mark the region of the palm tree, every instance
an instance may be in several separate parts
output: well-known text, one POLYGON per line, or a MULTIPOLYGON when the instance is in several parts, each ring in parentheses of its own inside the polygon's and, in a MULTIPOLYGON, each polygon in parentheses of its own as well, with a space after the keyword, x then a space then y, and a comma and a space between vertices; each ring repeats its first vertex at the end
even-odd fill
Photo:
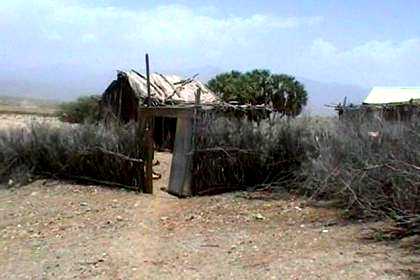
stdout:
POLYGON ((300 113, 307 102, 307 93, 302 84, 297 81, 294 77, 285 74, 277 75, 273 75, 267 70, 255 70, 244 73, 237 71, 233 71, 221 74, 212 79, 208 83, 208 87, 221 97, 221 99, 227 102, 232 101, 236 101, 242 104, 254 104, 252 105, 263 104, 270 105, 277 111, 284 115, 295 117, 300 113))

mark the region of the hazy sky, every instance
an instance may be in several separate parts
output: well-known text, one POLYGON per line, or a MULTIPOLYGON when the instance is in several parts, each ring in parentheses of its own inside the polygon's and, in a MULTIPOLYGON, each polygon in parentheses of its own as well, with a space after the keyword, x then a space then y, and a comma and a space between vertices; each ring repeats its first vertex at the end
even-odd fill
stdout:
POLYGON ((141 70, 145 51, 151 54, 153 69, 165 72, 181 69, 213 67, 223 70, 238 69, 267 68, 275 72, 287 73, 320 81, 347 83, 365 86, 380 85, 420 85, 420 0, 346 1, 281 1, 277 0, 263 1, 178 1, 96 0, 92 1, 66 0, 0 0, 0 75, 16 75, 27 72, 42 77, 42 73, 55 74, 47 69, 73 71, 78 74, 112 71, 116 69, 136 68, 141 70))

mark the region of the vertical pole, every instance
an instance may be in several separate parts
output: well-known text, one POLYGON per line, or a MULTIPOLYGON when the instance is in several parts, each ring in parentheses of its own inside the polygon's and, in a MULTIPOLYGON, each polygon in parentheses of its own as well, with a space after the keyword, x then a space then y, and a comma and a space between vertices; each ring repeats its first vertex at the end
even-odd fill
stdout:
POLYGON ((149 108, 151 105, 151 97, 150 80, 150 74, 149 59, 149 55, 147 54, 145 55, 146 67, 146 71, 147 85, 147 89, 148 102, 147 104, 149 108))
POLYGON ((201 101, 201 97, 202 89, 200 88, 198 88, 195 94, 195 104, 193 114, 193 118, 192 137, 192 152, 195 147, 196 141, 196 131, 198 115, 199 112, 198 112, 200 105, 201 101))
POLYGON ((191 176, 193 165, 194 167, 194 159, 195 161, 194 150, 196 149, 197 139, 197 125, 201 100, 202 89, 198 88, 195 94, 195 104, 192 118, 194 119, 192 121, 191 136, 192 134, 189 154, 191 154, 188 158, 187 170, 187 174, 186 178, 189 178, 189 194, 195 194, 196 186, 195 188, 195 183, 191 176))
POLYGON ((195 105, 198 106, 200 105, 201 99, 200 101, 201 97, 201 92, 202 92, 201 88, 198 88, 195 94, 195 105))
MULTIPOLYGON (((202 94, 201 88, 198 88, 195 94, 195 104, 193 114, 193 118, 192 137, 192 146, 193 150, 195 148, 196 132, 197 120, 198 116, 198 112, 201 100, 201 92, 202 94)), ((193 152, 193 151, 194 150, 190 151, 193 152)))
MULTIPOLYGON (((152 123, 152 116, 147 116, 146 125, 146 139, 145 143, 146 153, 145 157, 146 161, 146 176, 144 192, 146 193, 153 194, 153 169, 152 171, 153 163, 153 156, 154 152, 153 148, 152 123)), ((149 57, 147 53, 145 57, 146 63, 147 90, 148 101, 147 103, 148 107, 151 107, 151 99, 150 82, 150 78, 149 57)))

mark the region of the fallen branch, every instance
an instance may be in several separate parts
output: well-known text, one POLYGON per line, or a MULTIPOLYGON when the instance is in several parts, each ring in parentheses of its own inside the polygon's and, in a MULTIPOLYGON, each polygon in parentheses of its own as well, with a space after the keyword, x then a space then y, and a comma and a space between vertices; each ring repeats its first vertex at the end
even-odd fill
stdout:
POLYGON ((111 155, 117 157, 118 157, 124 160, 138 163, 142 163, 145 162, 141 159, 132 158, 120 153, 110 151, 100 147, 96 147, 96 150, 101 152, 105 154, 111 155))

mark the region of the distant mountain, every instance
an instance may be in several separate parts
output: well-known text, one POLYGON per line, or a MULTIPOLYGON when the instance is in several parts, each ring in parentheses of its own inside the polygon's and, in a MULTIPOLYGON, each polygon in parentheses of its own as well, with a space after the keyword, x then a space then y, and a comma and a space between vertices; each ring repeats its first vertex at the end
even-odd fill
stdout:
MULTIPOLYGON (((61 101, 74 99, 81 95, 96 94, 101 94, 116 76, 116 69, 108 70, 104 70, 86 69, 82 70, 77 67, 60 67, 59 66, 46 69, 28 69, 17 74, 9 73, 0 71, 0 95, 7 96, 27 97, 57 100, 61 101)), ((342 102, 346 96, 348 103, 360 104, 368 93, 368 89, 353 85, 321 82, 299 77, 297 79, 304 84, 309 94, 309 100, 306 111, 312 114, 330 115, 334 114, 334 110, 323 105, 342 102)), ((175 74, 186 77, 190 77, 195 74, 199 74, 198 79, 204 82, 206 82, 218 74, 224 72, 224 70, 216 67, 208 66, 179 70, 169 70, 160 72, 167 74, 175 74)))
POLYGON ((54 85, 35 81, 21 80, 4 79, 0 79, 0 96, 16 97, 16 99, 29 98, 54 99, 61 99, 58 93, 62 90, 56 85, 54 85))
POLYGON ((53 65, 48 67, 29 68, 16 71, 4 69, 0 69, 0 95, 16 96, 60 100, 72 100, 82 95, 97 94, 101 94, 116 75, 116 69, 106 70, 101 70, 82 68, 78 66, 60 65, 53 65))
POLYGON ((369 89, 353 85, 340 84, 334 83, 327 83, 315 81, 309 79, 303 78, 297 78, 300 82, 304 84, 309 96, 309 100, 306 109, 310 114, 329 115, 335 114, 334 110, 325 106, 326 105, 342 103, 345 97, 347 99, 347 104, 353 103, 354 104, 361 104, 366 96, 368 95, 369 89))

